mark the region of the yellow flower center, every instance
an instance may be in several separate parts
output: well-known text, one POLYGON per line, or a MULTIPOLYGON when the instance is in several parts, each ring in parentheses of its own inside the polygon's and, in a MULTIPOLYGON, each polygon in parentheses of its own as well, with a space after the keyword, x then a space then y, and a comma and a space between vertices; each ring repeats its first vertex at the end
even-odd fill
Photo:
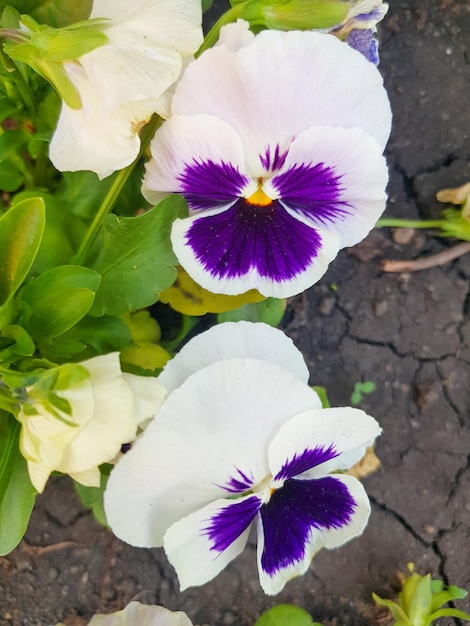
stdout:
POLYGON ((263 207, 264 206, 268 206, 274 201, 263 191, 262 187, 263 183, 262 178, 258 178, 258 187, 256 191, 250 196, 246 200, 249 204, 263 207))

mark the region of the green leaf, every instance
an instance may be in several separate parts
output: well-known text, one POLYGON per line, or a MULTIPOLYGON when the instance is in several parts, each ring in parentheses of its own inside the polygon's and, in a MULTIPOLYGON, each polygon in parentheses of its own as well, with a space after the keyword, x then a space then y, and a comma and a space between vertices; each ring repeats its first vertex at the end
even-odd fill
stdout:
POLYGON ((132 339, 130 330, 123 320, 114 316, 103 316, 99 318, 91 317, 87 315, 81 320, 66 334, 61 337, 61 339, 78 341, 82 342, 82 351, 85 352, 79 355, 81 360, 94 356, 111 352, 120 352, 126 347, 132 345, 132 339))
POLYGON ((441 609, 437 611, 430 615, 430 619, 426 626, 433 621, 442 617, 448 617, 446 616, 454 617, 468 621, 470 621, 470 615, 464 612, 457 609, 450 608, 446 609, 441 609))
MULTIPOLYGON (((42 241, 31 269, 32 273, 41 274, 54 267, 69 264, 85 230, 85 224, 73 214, 71 215, 67 208, 52 195, 41 191, 40 196, 45 203, 46 219, 42 241)), ((26 191, 17 194, 13 200, 13 205, 32 197, 38 197, 38 192, 26 191)))
POLYGON ((110 214, 104 224, 104 239, 101 253, 95 264, 95 268, 102 276, 102 282, 90 314, 100 316, 104 314, 117 315, 149 306, 158 300, 159 293, 169 287, 175 280, 177 260, 172 250, 170 239, 171 226, 174 220, 187 214, 187 206, 183 198, 175 195, 163 200, 160 204, 141 216, 128 218, 121 218, 110 214))
POLYGON ((331 405, 328 398, 326 388, 319 386, 313 386, 312 388, 316 391, 320 398, 322 404, 322 408, 331 408, 331 405))
POLYGON ((109 177, 102 182, 94 172, 82 171, 84 172, 65 172, 62 176, 62 180, 57 189, 56 194, 57 199, 70 209, 68 211, 85 220, 91 220, 94 216, 96 212, 96 207, 99 206, 104 196, 110 188, 112 181, 115 177, 109 177))
POLYGON ((228 312, 218 314, 217 318, 219 323, 227 321, 239 321, 244 320, 254 322, 263 322, 275 327, 279 325, 284 315, 286 305, 286 301, 282 299, 268 298, 258 303, 250 303, 228 312))
MULTIPOLYGON (((410 620, 413 625, 420 626, 425 626, 427 618, 429 617, 432 602, 431 581, 431 576, 429 574, 421 577, 417 585, 415 586, 413 594, 409 601, 407 612, 410 620)), ((405 589, 406 581, 404 587, 405 589)))
POLYGON ((19 423, 10 415, 3 413, 0 416, 0 555, 7 554, 16 547, 21 540, 26 530, 34 503, 36 494, 29 478, 26 462, 19 451, 19 436, 21 428, 19 423))
POLYGON ((42 339, 57 337, 68 330, 87 314, 93 303, 95 295, 100 283, 100 276, 91 269, 70 265, 54 268, 42 274, 26 286, 22 293, 22 300, 28 304, 30 309, 24 317, 24 324, 31 334, 42 339))
POLYGON ((311 616, 304 610, 296 606, 288 604, 280 604, 270 609, 262 614, 255 623, 255 626, 315 626, 318 622, 313 622, 311 616))
POLYGON ((444 589, 442 581, 437 581, 433 580, 431 585, 432 595, 432 600, 431 607, 430 611, 433 612, 441 607, 442 605, 455 599, 461 599, 465 598, 467 594, 466 590, 465 590, 451 584, 448 588, 444 589), (433 583, 440 583, 440 587, 436 589, 436 585, 433 583))
POLYGON ((0 219, 0 305, 4 304, 11 296, 15 294, 26 277, 33 263, 39 248, 43 234, 45 223, 45 208, 43 200, 39 198, 30 198, 11 207, 0 219))
POLYGON ((409 620, 404 610, 395 602, 391 600, 383 599, 378 596, 374 593, 371 594, 375 602, 380 605, 388 608, 396 622, 395 626, 399 623, 405 626, 414 626, 409 620))
POLYGON ((91 508, 96 519, 104 526, 108 526, 103 501, 103 497, 109 475, 104 475, 102 472, 101 477, 100 487, 88 487, 74 481, 75 488, 83 504, 88 507, 91 508))

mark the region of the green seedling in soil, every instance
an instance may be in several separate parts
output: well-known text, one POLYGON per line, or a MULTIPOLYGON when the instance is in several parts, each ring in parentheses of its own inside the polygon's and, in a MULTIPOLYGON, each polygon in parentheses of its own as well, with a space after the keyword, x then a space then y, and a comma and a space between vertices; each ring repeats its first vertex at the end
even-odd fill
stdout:
POLYGON ((375 391, 376 387, 375 383, 371 381, 366 381, 362 382, 355 382, 354 389, 351 395, 351 401, 352 405, 357 406, 362 402, 364 394, 369 394, 375 391))
POLYGON ((438 619, 444 617, 455 617, 463 620, 470 621, 470 615, 455 608, 440 608, 445 604, 454 600, 463 598, 467 595, 466 591, 453 585, 445 586, 441 580, 432 580, 430 574, 422 576, 413 571, 413 564, 407 564, 411 575, 405 579, 402 585, 402 589, 398 596, 398 602, 381 598, 373 593, 372 596, 376 603, 389 609, 394 619, 393 626, 428 626, 438 619))

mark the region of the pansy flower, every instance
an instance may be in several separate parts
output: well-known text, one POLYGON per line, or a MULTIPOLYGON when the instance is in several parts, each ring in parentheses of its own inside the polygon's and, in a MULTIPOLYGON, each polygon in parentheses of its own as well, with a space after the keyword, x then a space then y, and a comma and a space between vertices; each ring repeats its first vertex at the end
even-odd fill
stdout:
POLYGON ((382 153, 390 131, 390 108, 379 72, 363 56, 331 35, 312 32, 287 32, 265 31, 254 37, 241 22, 223 28, 221 43, 192 62, 177 85, 172 103, 172 116, 157 132, 151 145, 152 159, 148 164, 142 192, 153 203, 177 191, 188 201, 190 216, 175 221, 170 238, 180 263, 196 282, 213 293, 236 295, 253 288, 265 295, 281 298, 297 294, 319 280, 340 248, 355 244, 369 232, 384 209, 387 169, 382 153))
POLYGON ((112 471, 105 494, 105 508, 108 522, 117 536, 136 546, 163 546, 178 575, 181 587, 205 584, 215 576, 245 548, 251 526, 256 526, 258 538, 258 566, 261 585, 267 594, 278 593, 288 580, 306 571, 314 554, 322 547, 338 547, 362 532, 370 512, 369 500, 361 483, 354 477, 332 472, 346 469, 358 461, 380 432, 377 422, 362 411, 350 408, 322 409, 318 394, 307 384, 308 372, 300 353, 283 333, 266 325, 242 322, 222 324, 191 341, 165 368, 158 381, 169 390, 169 395, 155 418, 127 454, 122 457, 112 471))
POLYGON ((163 95, 177 80, 183 68, 184 58, 193 54, 202 43, 201 2, 196 0, 94 0, 90 19, 107 18, 102 29, 109 42, 76 59, 64 62, 62 66, 81 98, 81 108, 72 108, 63 102, 58 124, 50 145, 50 159, 59 171, 92 170, 102 178, 130 164, 137 156, 140 145, 138 131, 154 112, 164 115, 168 114, 168 104, 163 95))

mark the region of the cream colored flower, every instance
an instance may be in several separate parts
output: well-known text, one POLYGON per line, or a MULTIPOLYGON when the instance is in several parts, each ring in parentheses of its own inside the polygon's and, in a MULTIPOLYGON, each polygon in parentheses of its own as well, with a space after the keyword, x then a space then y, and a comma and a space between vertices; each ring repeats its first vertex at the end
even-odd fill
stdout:
MULTIPOLYGON (((192 626, 192 623, 185 613, 179 611, 173 612, 161 606, 153 605, 145 605, 133 600, 123 610, 113 613, 107 615, 103 614, 98 614, 93 617, 87 626, 188 626, 192 626)), ((62 623, 55 626, 64 626, 62 623)))
MULTIPOLYGON (((139 423, 155 415, 163 401, 166 391, 155 378, 138 376, 121 372, 118 352, 85 360, 81 365, 89 372, 88 377, 64 390, 54 390, 55 395, 69 402, 72 412, 72 416, 56 409, 56 416, 48 403, 30 395, 30 403, 21 409, 18 418, 22 425, 20 440, 20 450, 27 461, 30 478, 38 492, 42 492, 49 476, 55 470, 69 474, 77 481, 87 486, 99 486, 100 478, 99 465, 111 461, 119 452, 122 445, 135 439, 139 423), (38 413, 31 415, 30 406, 38 413)), ((27 388, 26 392, 35 395, 27 388)))
POLYGON ((165 115, 169 107, 164 94, 177 81, 183 66, 183 59, 193 54, 203 42, 200 1, 193 0, 95 0, 90 18, 105 18, 110 21, 102 28, 109 42, 74 60, 64 62, 63 66, 80 97, 83 106, 79 109, 73 109, 63 103, 59 121, 50 146, 50 157, 55 167, 61 171, 92 170, 102 178, 128 165, 136 158, 140 145, 138 131, 154 112, 165 115))

